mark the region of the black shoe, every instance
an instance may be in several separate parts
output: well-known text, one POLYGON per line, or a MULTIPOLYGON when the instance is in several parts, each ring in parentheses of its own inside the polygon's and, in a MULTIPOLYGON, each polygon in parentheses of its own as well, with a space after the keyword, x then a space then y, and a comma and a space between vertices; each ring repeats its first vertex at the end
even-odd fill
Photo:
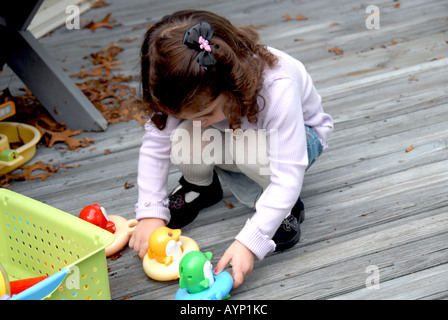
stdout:
POLYGON ((220 201, 223 197, 223 192, 216 172, 214 172, 213 181, 210 186, 200 186, 192 184, 186 181, 183 176, 179 181, 179 186, 175 188, 168 198, 169 200, 169 207, 171 215, 170 221, 167 225, 167 227, 175 229, 183 227, 192 222, 197 216, 200 210, 213 205, 220 201), (188 201, 190 196, 196 196, 193 200, 188 201), (192 194, 188 195, 189 192, 193 192, 192 194))
POLYGON ((305 216, 304 207, 300 197, 292 209, 291 213, 288 217, 283 220, 272 239, 276 244, 276 252, 282 251, 290 248, 294 246, 300 239, 301 234, 300 225, 304 220, 305 216))

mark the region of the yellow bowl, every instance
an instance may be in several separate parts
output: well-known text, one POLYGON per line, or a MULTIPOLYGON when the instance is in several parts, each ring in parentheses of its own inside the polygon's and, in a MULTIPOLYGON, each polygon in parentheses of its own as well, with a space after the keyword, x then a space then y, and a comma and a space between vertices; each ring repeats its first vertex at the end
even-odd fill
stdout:
POLYGON ((41 137, 40 133, 35 127, 25 124, 13 122, 0 122, 0 148, 4 150, 9 148, 9 143, 22 143, 24 144, 14 151, 19 155, 13 161, 0 161, 0 174, 4 174, 12 171, 23 165, 32 159, 36 152, 36 146, 41 137))

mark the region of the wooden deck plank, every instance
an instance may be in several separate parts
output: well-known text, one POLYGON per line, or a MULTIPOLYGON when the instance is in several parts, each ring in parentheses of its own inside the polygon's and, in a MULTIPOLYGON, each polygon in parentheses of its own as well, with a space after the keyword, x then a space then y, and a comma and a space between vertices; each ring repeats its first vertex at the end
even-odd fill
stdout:
MULTIPOLYGON (((257 25, 263 43, 281 49, 303 61, 322 96, 324 108, 335 119, 335 130, 330 139, 330 147, 305 175, 302 197, 306 208, 306 218, 302 225, 302 239, 294 248, 256 262, 255 268, 241 287, 231 293, 233 299, 442 299, 448 297, 447 275, 448 255, 447 211, 448 203, 448 127, 447 108, 448 78, 446 1, 434 0, 428 1, 408 0, 395 9, 393 0, 377 1, 381 11, 381 29, 368 31, 364 26, 366 4, 359 1, 273 1, 266 0, 230 1, 156 1, 136 0, 128 1, 108 0, 111 6, 92 10, 82 14, 85 20, 101 20, 109 11, 121 26, 111 29, 69 31, 62 27, 40 40, 71 75, 79 72, 82 65, 89 66, 86 56, 116 42, 125 49, 119 56, 123 75, 138 75, 138 48, 145 29, 140 26, 153 23, 166 14, 189 7, 211 10, 226 16, 237 25, 257 25), (366 289, 366 268, 370 265, 379 266, 381 289, 366 289), (301 14, 309 18, 304 21, 283 21, 288 12, 293 17, 301 14), (341 57, 327 51, 332 47, 339 47, 345 52, 341 57), (133 42, 118 42, 126 38, 140 38, 133 42), (405 152, 413 144, 414 150, 405 152)), ((136 184, 138 151, 143 131, 135 121, 110 126, 105 133, 83 133, 96 141, 91 147, 74 153, 65 149, 40 147, 34 160, 81 167, 70 169, 62 169, 46 181, 15 182, 10 189, 32 197, 75 215, 87 203, 100 202, 110 213, 132 218, 138 187, 124 189, 124 182, 136 184)), ((183 229, 183 233, 195 239, 203 251, 212 251, 214 265, 253 211, 237 202, 224 184, 224 199, 234 205, 233 210, 220 203, 201 212, 195 221, 183 229)), ((127 247, 118 259, 108 261, 112 299, 173 299, 177 286, 177 282, 159 283, 148 278, 134 252, 127 247)), ((19 88, 20 83, 6 72, 0 78, 0 85, 19 88)), ((180 176, 179 170, 172 165, 167 189, 172 189, 180 176)), ((138 88, 136 79, 131 84, 138 88)))
MULTIPOLYGON (((435 231, 432 223, 436 221, 433 216, 425 219, 418 220, 399 226, 382 230, 365 236, 334 244, 328 244, 323 248, 313 250, 312 246, 297 257, 291 256, 287 263, 296 264, 294 272, 285 272, 284 267, 276 264, 270 266, 272 279, 266 279, 266 284, 260 287, 257 291, 264 291, 264 298, 268 298, 273 291, 281 295, 280 299, 327 299, 345 292, 356 291, 361 288, 366 288, 366 280, 370 274, 366 273, 366 268, 371 265, 377 266, 380 271, 380 285, 389 278, 399 278, 401 274, 405 274, 427 268, 422 257, 427 261, 429 256, 434 255, 438 263, 442 262, 447 249, 443 242, 428 241, 426 237, 440 232, 439 240, 446 239, 447 233, 443 227, 435 231), (414 247, 416 241, 423 241, 422 252, 416 253, 414 247), (420 263, 408 263, 420 259, 420 263)), ((242 293, 241 299, 249 298, 255 288, 246 288, 247 292, 242 293)), ((441 214, 437 222, 443 221, 442 225, 446 224, 446 214, 441 214)), ((258 279, 252 284, 260 284, 263 279, 258 279)), ((398 296, 388 296, 393 299, 398 296)), ((371 293, 376 290, 367 290, 371 293)), ((403 289, 399 292, 407 291, 403 289)))

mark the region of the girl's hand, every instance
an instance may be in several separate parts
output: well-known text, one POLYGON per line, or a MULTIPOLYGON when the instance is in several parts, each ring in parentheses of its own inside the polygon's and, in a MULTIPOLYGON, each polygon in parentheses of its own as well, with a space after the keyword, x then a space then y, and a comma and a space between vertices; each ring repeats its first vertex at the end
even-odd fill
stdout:
POLYGON ((129 242, 129 246, 137 252, 140 259, 143 259, 148 250, 149 244, 148 246, 148 241, 150 236, 152 232, 161 227, 165 227, 165 222, 163 219, 151 218, 144 218, 139 221, 133 233, 129 242))
POLYGON ((218 263, 215 270, 215 274, 218 274, 223 271, 228 264, 232 265, 233 290, 240 286, 243 282, 245 276, 249 274, 252 270, 255 259, 255 255, 245 246, 236 239, 232 244, 226 251, 221 259, 218 263))

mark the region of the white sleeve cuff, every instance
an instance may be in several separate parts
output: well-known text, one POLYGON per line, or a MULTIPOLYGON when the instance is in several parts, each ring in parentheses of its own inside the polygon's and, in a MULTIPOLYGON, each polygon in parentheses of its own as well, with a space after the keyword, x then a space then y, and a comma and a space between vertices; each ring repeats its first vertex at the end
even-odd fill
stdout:
POLYGON ((244 227, 236 237, 236 240, 240 241, 244 245, 256 255, 259 260, 261 260, 269 253, 274 251, 276 246, 275 242, 268 236, 261 233, 255 224, 249 219, 248 219, 244 227))

